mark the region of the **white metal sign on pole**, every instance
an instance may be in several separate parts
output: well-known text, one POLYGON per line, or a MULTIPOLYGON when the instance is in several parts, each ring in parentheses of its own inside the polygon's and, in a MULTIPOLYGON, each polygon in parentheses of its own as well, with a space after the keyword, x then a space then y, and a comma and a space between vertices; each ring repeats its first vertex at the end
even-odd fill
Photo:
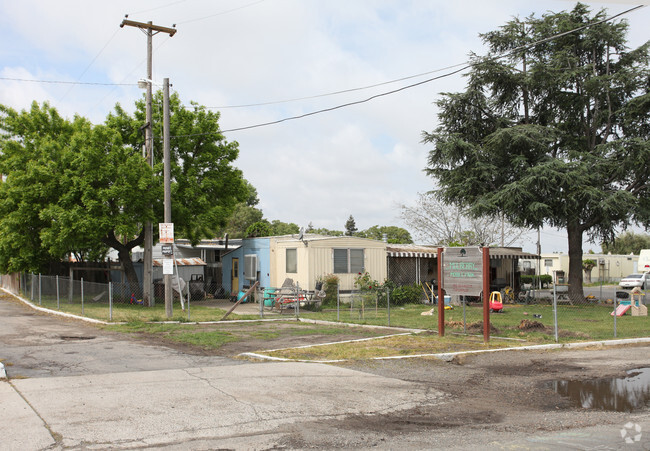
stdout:
POLYGON ((174 262, 173 258, 165 258, 162 260, 163 268, 163 275, 173 275, 174 273, 174 262))
POLYGON ((174 223, 159 223, 159 242, 163 244, 174 244, 174 223))

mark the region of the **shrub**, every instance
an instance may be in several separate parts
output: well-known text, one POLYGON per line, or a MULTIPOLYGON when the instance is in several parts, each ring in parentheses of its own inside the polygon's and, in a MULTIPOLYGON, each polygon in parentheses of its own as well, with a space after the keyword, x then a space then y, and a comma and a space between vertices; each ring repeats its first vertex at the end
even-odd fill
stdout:
POLYGON ((337 302, 337 296, 339 280, 339 277, 333 274, 329 274, 323 277, 324 285, 324 290, 326 295, 323 301, 323 305, 336 306, 337 302))
POLYGON ((402 305, 412 303, 420 303, 422 298, 423 293, 421 285, 417 284, 407 285, 399 286, 393 289, 390 295, 390 301, 391 305, 402 305))

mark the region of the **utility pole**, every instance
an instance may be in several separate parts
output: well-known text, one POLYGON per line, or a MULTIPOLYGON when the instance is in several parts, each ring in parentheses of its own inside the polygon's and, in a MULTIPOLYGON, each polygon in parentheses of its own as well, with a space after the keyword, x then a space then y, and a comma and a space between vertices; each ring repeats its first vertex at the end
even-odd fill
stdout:
MULTIPOLYGON (((153 168, 152 97, 152 36, 161 32, 166 33, 171 37, 176 33, 177 29, 155 25, 150 21, 146 23, 138 22, 124 19, 120 25, 121 29, 125 26, 131 26, 143 30, 147 36, 147 58, 146 113, 145 136, 145 142, 144 157, 153 168)), ((153 275, 153 226, 150 220, 145 223, 144 250, 143 300, 144 304, 151 307, 155 304, 155 299, 152 295, 153 275)))
MULTIPOLYGON (((172 222, 171 211, 171 181, 170 138, 170 127, 169 84, 169 78, 164 78, 163 85, 163 133, 164 193, 164 222, 168 224, 172 222)), ((165 307, 167 318, 171 318, 173 314, 172 276, 169 274, 164 274, 164 285, 165 307)), ((175 259, 175 255, 171 254, 171 258, 175 259)), ((182 294, 179 289, 179 295, 182 296, 182 294)), ((164 258, 169 258, 169 256, 164 256, 164 258)))

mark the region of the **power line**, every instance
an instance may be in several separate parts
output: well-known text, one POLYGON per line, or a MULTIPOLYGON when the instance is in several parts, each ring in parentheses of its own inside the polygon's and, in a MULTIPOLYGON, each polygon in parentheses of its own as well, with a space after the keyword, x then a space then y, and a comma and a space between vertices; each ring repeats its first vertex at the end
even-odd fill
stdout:
MULTIPOLYGON (((116 30, 111 37, 98 53, 86 67, 82 72, 77 79, 79 82, 81 79, 88 70, 95 62, 97 59, 114 39, 119 31, 120 30, 116 30)), ((73 89, 77 85, 72 85, 66 92, 59 100, 60 103, 73 89)))
POLYGON ((194 19, 189 20, 176 23, 179 25, 186 24, 201 21, 210 18, 227 14, 243 9, 253 6, 260 3, 264 2, 266 0, 260 0, 235 8, 217 13, 194 19))
POLYGON ((137 86, 137 83, 112 83, 90 82, 71 81, 49 80, 39 80, 18 78, 4 77, 0 77, 0 80, 10 81, 27 82, 33 83, 54 84, 82 85, 110 86, 137 86))
POLYGON ((369 89, 420 77, 447 70, 453 69, 467 64, 467 62, 457 64, 453 65, 414 75, 408 76, 371 85, 353 88, 315 95, 295 98, 283 100, 263 102, 262 103, 235 105, 227 106, 205 107, 208 109, 223 109, 240 108, 272 105, 312 99, 331 96, 359 91, 369 89))
MULTIPOLYGON (((471 67, 474 63, 470 61, 464 63, 460 68, 451 72, 389 91, 377 94, 361 100, 346 103, 327 108, 321 109, 300 115, 292 116, 277 120, 215 132, 207 133, 189 134, 172 136, 175 138, 213 135, 246 130, 268 126, 299 119, 356 105, 365 103, 375 99, 393 94, 415 87, 440 79, 454 75, 471 67)), ((519 46, 515 48, 497 55, 485 57, 478 62, 480 63, 499 60, 522 50, 530 48, 559 38, 600 24, 614 19, 646 6, 640 5, 617 14, 592 23, 586 24, 580 27, 545 38, 535 42, 519 46)), ((461 64, 451 67, 457 67, 461 64)))

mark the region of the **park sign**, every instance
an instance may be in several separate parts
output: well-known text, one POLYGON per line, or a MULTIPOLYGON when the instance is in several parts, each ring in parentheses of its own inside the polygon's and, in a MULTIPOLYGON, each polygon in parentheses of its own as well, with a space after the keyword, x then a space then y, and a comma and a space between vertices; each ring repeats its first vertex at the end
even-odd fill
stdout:
POLYGON ((483 255, 482 250, 478 247, 446 247, 442 253, 442 287, 445 291, 447 295, 458 295, 479 296, 483 289, 483 255))

